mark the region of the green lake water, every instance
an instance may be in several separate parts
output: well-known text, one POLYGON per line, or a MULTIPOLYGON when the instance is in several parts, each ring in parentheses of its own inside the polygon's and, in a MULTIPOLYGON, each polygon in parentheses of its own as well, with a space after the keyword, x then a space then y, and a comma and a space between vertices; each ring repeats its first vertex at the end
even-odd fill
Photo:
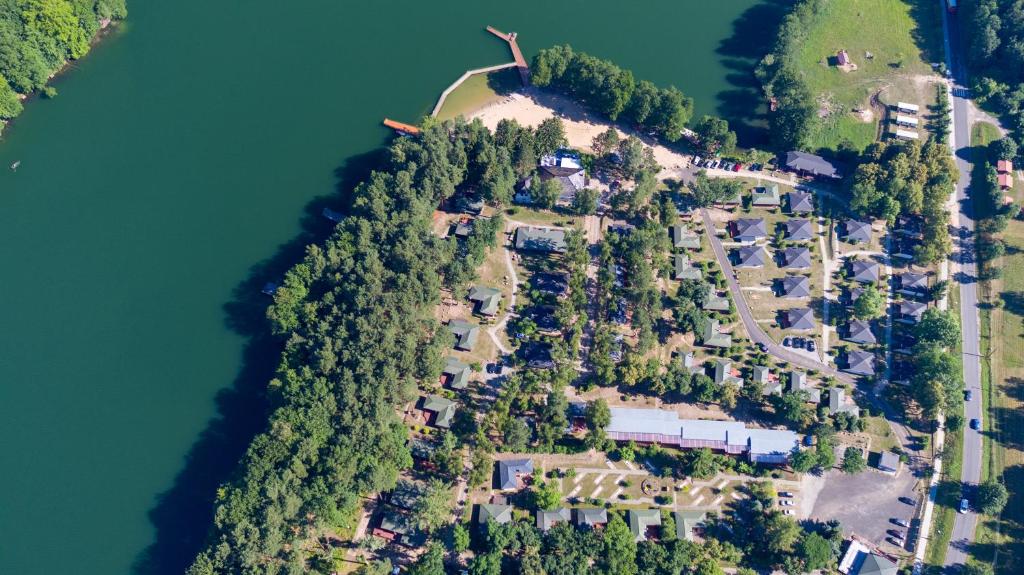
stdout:
POLYGON ((744 117, 758 105, 749 90, 751 57, 764 51, 787 2, 670 0, 637 4, 607 0, 510 3, 334 0, 221 2, 133 0, 130 20, 56 82, 61 95, 52 101, 33 101, 0 142, 0 385, 0 574, 31 575, 70 571, 85 575, 181 573, 209 525, 210 498, 264 418, 260 394, 274 366, 278 345, 262 338, 260 287, 300 256, 301 245, 328 232, 320 212, 340 185, 350 184, 389 135, 379 124, 383 116, 413 121, 430 109, 440 91, 466 69, 507 61, 507 47, 482 31, 486 24, 518 32, 525 53, 562 41, 630 68, 641 78, 675 84, 696 99, 698 112, 744 117), (5 168, 20 159, 17 173, 5 168))

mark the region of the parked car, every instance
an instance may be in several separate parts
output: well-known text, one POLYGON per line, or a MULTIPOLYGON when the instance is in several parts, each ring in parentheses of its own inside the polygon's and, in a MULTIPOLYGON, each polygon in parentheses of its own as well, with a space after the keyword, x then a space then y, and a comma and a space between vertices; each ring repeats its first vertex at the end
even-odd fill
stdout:
POLYGON ((813 340, 808 340, 807 342, 806 349, 809 351, 815 351, 815 344, 813 340))
POLYGON ((758 163, 754 163, 756 164, 752 164, 749 168, 750 171, 756 172, 761 171, 762 167, 762 165, 758 163))
POLYGON ((889 529, 888 531, 887 529, 887 534, 901 539, 904 538, 903 532, 899 530, 893 529, 889 529))
POLYGON ((778 494, 779 497, 790 498, 794 497, 793 493, 792 492, 784 491, 780 491, 778 494))
POLYGON ((760 351, 765 352, 767 351, 768 347, 764 342, 757 342, 757 347, 760 351))
POLYGON ((907 528, 911 527, 910 526, 909 522, 906 520, 897 518, 893 518, 891 521, 895 524, 902 527, 907 528))
POLYGON ((793 340, 793 347, 801 349, 804 348, 804 339, 801 337, 794 337, 793 340))
POLYGON ((791 516, 795 514, 794 510, 790 509, 787 509, 783 510, 784 515, 786 515, 791 516))
POLYGON ((969 401, 968 402, 972 400, 973 394, 971 390, 966 390, 964 395, 965 397, 965 401, 969 401))
POLYGON ((791 345, 791 339, 788 337, 787 337, 783 339, 782 345, 788 347, 791 345))
POLYGON ((969 509, 969 502, 967 498, 962 498, 960 501, 959 508, 959 512, 962 513, 966 513, 969 509))
POLYGON ((890 537, 886 540, 891 544, 902 548, 905 542, 901 539, 896 539, 892 537, 890 537))
POLYGON ((696 165, 700 165, 701 161, 702 163, 702 159, 699 155, 694 155, 692 160, 692 164, 696 165))
POLYGON ((970 420, 969 425, 971 429, 976 430, 980 430, 980 420, 975 418, 970 420))
POLYGON ((917 503, 916 502, 913 498, 904 496, 903 497, 899 497, 898 500, 903 503, 910 505, 914 505, 917 503))
POLYGON ((741 171, 739 170, 743 169, 743 164, 741 163, 737 163, 733 165, 733 171, 736 172, 741 171))
POLYGON ((779 500, 778 502, 780 506, 792 506, 793 502, 789 500, 779 500))

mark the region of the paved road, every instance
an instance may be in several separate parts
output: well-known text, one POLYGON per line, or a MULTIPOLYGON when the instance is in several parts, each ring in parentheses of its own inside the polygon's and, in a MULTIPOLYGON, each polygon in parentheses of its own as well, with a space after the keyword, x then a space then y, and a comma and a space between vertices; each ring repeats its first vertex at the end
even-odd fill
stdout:
POLYGON ((738 312, 749 335, 754 343, 764 345, 771 355, 788 362, 809 369, 813 369, 847 383, 854 383, 853 375, 841 372, 831 366, 801 354, 796 353, 776 343, 766 335, 753 316, 741 290, 740 286, 726 252, 719 239, 715 234, 715 227, 706 209, 702 209, 701 214, 706 232, 714 252, 725 276, 738 312))
MULTIPOLYGON (((959 258, 955 267, 959 271, 953 276, 960 282, 960 308, 963 342, 963 372, 965 387, 973 393, 972 401, 965 402, 965 418, 982 420, 980 376, 978 299, 976 279, 977 272, 973 257, 974 227, 971 204, 967 201, 966 190, 970 183, 970 164, 965 160, 970 149, 969 93, 963 83, 967 78, 958 54, 959 32, 956 17, 943 16, 946 26, 946 41, 947 65, 953 74, 954 86, 952 101, 953 132, 951 141, 956 162, 961 174, 956 189, 956 197, 960 206, 959 225, 965 231, 960 242, 959 258)), ((973 540, 978 518, 975 513, 957 514, 945 565, 960 565, 966 562, 969 545, 973 540)), ((961 482, 966 485, 974 485, 980 481, 981 471, 982 437, 980 433, 964 425, 964 443, 961 482)))

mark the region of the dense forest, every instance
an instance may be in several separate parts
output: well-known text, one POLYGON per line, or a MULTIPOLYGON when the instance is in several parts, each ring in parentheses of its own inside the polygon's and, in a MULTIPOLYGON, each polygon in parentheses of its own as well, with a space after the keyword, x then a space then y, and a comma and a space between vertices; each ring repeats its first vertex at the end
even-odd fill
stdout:
MULTIPOLYGON (((677 538, 673 516, 666 511, 662 511, 660 539, 637 541, 620 512, 610 511, 608 525, 602 530, 581 530, 562 522, 545 533, 526 520, 504 524, 489 523, 486 530, 473 539, 462 535, 462 544, 453 546, 458 551, 471 546, 477 552, 467 571, 473 575, 499 575, 503 573, 517 573, 525 575, 583 575, 591 573, 614 575, 724 575, 723 562, 737 565, 733 572, 742 575, 779 570, 796 574, 828 569, 836 565, 843 536, 838 523, 796 522, 775 505, 777 495, 769 482, 750 483, 748 497, 726 505, 728 513, 709 517, 702 544, 677 538)), ((444 575, 444 549, 435 543, 407 572, 413 575, 444 575)), ((365 575, 387 575, 387 563, 364 569, 365 575)))
POLYGON ((766 98, 774 103, 775 109, 769 116, 770 130, 773 146, 778 152, 805 148, 813 123, 817 121, 813 96, 796 65, 796 54, 806 40, 808 30, 819 16, 825 0, 803 0, 794 6, 781 25, 772 51, 762 59, 755 72, 762 85, 766 98))
POLYGON ((990 106, 1002 113, 1004 126, 1014 133, 1017 143, 1021 144, 1024 137, 1024 3, 990 0, 978 0, 973 2, 965 2, 960 16, 965 28, 965 40, 976 99, 982 104, 990 106))
POLYGON ((930 139, 922 145, 917 142, 884 142, 873 144, 863 154, 852 178, 848 179, 851 199, 850 208, 860 215, 887 219, 891 224, 900 215, 923 216, 923 240, 915 246, 915 262, 921 265, 931 265, 939 262, 952 252, 952 240, 948 232, 949 214, 945 206, 959 175, 946 146, 935 139, 930 139))
MULTIPOLYGON (((79 58, 87 53, 92 39, 107 22, 124 18, 127 14, 125 0, 0 0, 0 128, 2 121, 16 117, 22 109, 20 97, 44 88, 48 79, 69 61, 79 58)), ((45 91, 51 96, 56 93, 50 88, 45 91)))
POLYGON ((605 115, 612 120, 623 119, 645 130, 653 131, 665 140, 673 142, 682 137, 684 128, 692 116, 694 102, 674 86, 660 88, 645 80, 636 81, 631 71, 622 69, 613 63, 581 52, 575 52, 568 44, 542 50, 534 57, 531 69, 531 82, 537 86, 550 88, 570 96, 585 106, 605 115))
POLYGON ((287 273, 268 312, 273 331, 282 337, 285 346, 276 376, 269 384, 274 409, 265 431, 252 441, 236 477, 218 491, 211 539, 189 570, 192 575, 222 573, 300 573, 329 571, 330 555, 314 542, 321 535, 351 528, 360 496, 394 487, 398 472, 412 463, 396 408, 414 398, 418 381, 435 381, 443 366, 443 353, 451 344, 449 332, 442 329, 432 314, 443 287, 468 281, 494 239, 495 226, 474 226, 481 242, 458 243, 452 238, 439 238, 431 232, 431 213, 440 202, 473 189, 490 203, 499 204, 509 198, 519 170, 529 168, 546 145, 534 131, 504 120, 493 135, 479 123, 430 123, 418 139, 400 138, 388 149, 386 165, 353 190, 345 217, 324 245, 309 245, 305 258, 287 273))

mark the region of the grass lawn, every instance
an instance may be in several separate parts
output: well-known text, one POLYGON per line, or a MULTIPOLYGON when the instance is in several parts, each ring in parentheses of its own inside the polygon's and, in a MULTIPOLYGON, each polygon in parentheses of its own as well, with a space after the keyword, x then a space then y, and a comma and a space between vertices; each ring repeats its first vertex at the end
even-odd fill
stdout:
POLYGON ((834 149, 846 139, 860 149, 874 141, 883 110, 875 107, 872 121, 865 121, 852 113, 854 109, 868 109, 872 95, 878 94, 881 102, 911 101, 924 107, 934 101, 935 90, 922 76, 932 74, 930 63, 942 61, 941 4, 931 0, 833 0, 826 3, 817 21, 807 32, 808 36, 798 55, 798 65, 821 108, 831 110, 811 136, 812 149, 821 148, 834 149), (858 70, 843 72, 835 66, 836 53, 845 48, 858 70))
POLYGON ((504 217, 508 220, 512 220, 530 225, 570 227, 581 228, 583 224, 583 218, 579 216, 573 216, 559 213, 552 211, 535 209, 519 206, 514 206, 505 210, 504 217))
POLYGON ((515 68, 501 70, 487 74, 479 74, 471 76, 458 87, 449 94, 437 116, 441 120, 451 119, 461 115, 466 116, 492 103, 500 100, 521 86, 521 82, 518 72, 515 68))
MULTIPOLYGON (((999 264, 1003 270, 1002 278, 981 286, 983 300, 997 306, 981 310, 981 354, 991 353, 991 360, 982 362, 982 397, 986 406, 985 434, 983 456, 983 479, 995 478, 1003 480, 1010 493, 1010 501, 1000 519, 982 518, 978 528, 974 555, 977 559, 995 563, 997 573, 1019 573, 1024 555, 1024 542, 1021 529, 1024 524, 1024 445, 1020 439, 1024 434, 1024 309, 1021 296, 1024 292, 1024 222, 1011 220, 1003 236, 1007 244, 1007 253, 999 264)), ((981 146, 1001 137, 992 124, 979 123, 972 126, 972 145, 981 146)), ((1014 199, 1020 202, 1024 195, 1019 185, 1013 192, 1014 199)))

